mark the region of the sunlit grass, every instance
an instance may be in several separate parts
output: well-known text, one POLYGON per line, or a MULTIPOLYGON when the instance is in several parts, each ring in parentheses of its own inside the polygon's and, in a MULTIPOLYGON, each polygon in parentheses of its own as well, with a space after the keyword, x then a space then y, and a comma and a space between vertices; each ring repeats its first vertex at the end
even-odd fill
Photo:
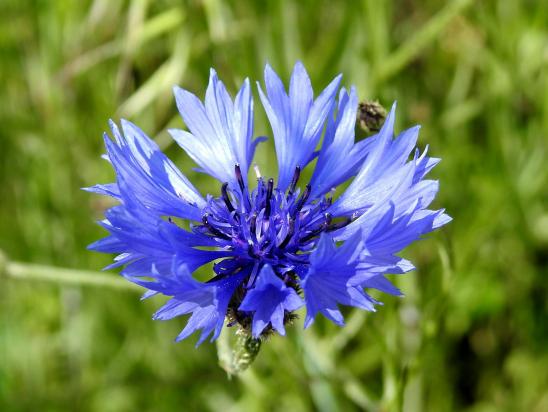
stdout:
MULTIPOLYGON (((184 125, 176 113, 171 88, 176 83, 202 95, 212 65, 233 92, 245 76, 260 81, 266 60, 286 77, 297 58, 305 62, 317 91, 341 71, 346 85, 356 84, 361 98, 379 99, 386 107, 398 100, 398 129, 421 123, 420 146, 430 145, 430 155, 444 159, 432 174, 442 185, 436 205, 446 207, 454 222, 403 253, 417 265, 417 271, 395 279, 406 299, 383 297, 385 304, 374 314, 346 311, 348 327, 341 329, 321 320, 304 332, 300 320, 286 338, 274 337, 264 345, 254 366, 239 379, 229 381, 217 364, 214 344, 194 349, 194 340, 173 344, 184 321, 152 322, 151 316, 161 299, 139 302, 136 293, 25 281, 3 281, 0 291, 0 410, 287 410, 372 410, 443 411, 548 410, 547 287, 548 226, 547 201, 548 174, 547 7, 538 2, 495 0, 482 2, 308 1, 142 1, 45 2, 6 0, 0 4, 0 188, 0 248, 13 260, 95 271, 109 263, 107 257, 87 251, 85 246, 105 234, 93 222, 109 204, 78 189, 113 179, 109 166, 98 157, 103 152, 101 136, 109 118, 134 120, 158 142, 204 193, 219 191, 218 184, 192 171, 193 164, 169 138, 165 128, 184 125)), ((276 173, 271 141, 259 149, 257 160, 264 175, 276 173)), ((257 135, 271 135, 256 98, 257 135)))

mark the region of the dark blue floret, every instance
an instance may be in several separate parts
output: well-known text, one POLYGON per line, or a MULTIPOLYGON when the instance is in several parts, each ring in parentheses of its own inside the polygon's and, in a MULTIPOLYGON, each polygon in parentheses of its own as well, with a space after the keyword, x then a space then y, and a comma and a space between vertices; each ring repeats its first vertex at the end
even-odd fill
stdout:
MULTIPOLYGON (((350 223, 350 218, 332 224, 332 214, 325 212, 332 204, 324 198, 309 202, 311 187, 307 185, 302 193, 296 186, 298 182, 300 168, 296 167, 292 184, 286 192, 274 187, 274 180, 269 178, 266 184, 262 177, 257 177, 257 187, 251 192, 242 184, 230 189, 228 183, 221 185, 221 196, 217 198, 210 197, 207 205, 203 210, 202 225, 194 226, 193 231, 198 234, 213 237, 220 247, 230 250, 233 254, 237 271, 248 266, 270 264, 285 270, 292 270, 293 266, 307 261, 307 254, 300 253, 313 247, 319 235, 323 232, 331 232, 341 228, 350 223)), ((241 176, 236 180, 241 183, 241 176)), ((239 166, 235 166, 236 174, 239 166)))
POLYGON ((255 166, 256 182, 249 182, 247 177, 256 146, 263 138, 253 139, 253 103, 249 80, 245 81, 234 101, 212 69, 204 103, 188 91, 174 88, 177 105, 189 131, 170 130, 174 139, 205 172, 220 181, 218 194, 204 197, 144 133, 132 123, 122 120, 122 131, 111 122, 112 139, 105 135, 108 159, 116 172, 116 183, 95 186, 86 190, 115 198, 120 203, 106 211, 102 225, 110 235, 90 245, 90 249, 118 255, 110 267, 123 266, 122 275, 147 289, 144 298, 160 293, 171 298, 153 317, 162 320, 189 314, 188 321, 178 340, 200 330, 199 344, 209 337, 217 339, 226 319, 257 338, 274 331, 284 335, 286 324, 295 318, 294 311, 306 305, 305 326, 311 325, 318 312, 341 326, 344 321, 338 305, 354 306, 371 312, 379 302, 368 296, 367 288, 395 295, 402 294, 384 276, 409 272, 414 265, 396 255, 407 245, 451 220, 443 211, 427 209, 438 191, 438 181, 423 179, 439 161, 415 149, 419 128, 411 128, 394 137, 395 104, 378 134, 355 143, 354 134, 358 101, 355 89, 338 91, 341 76, 337 77, 315 98, 305 67, 298 62, 292 74, 288 93, 279 78, 268 65, 265 70, 266 95, 259 87, 261 99, 271 125, 278 159, 278 177, 266 179, 255 166), (205 265, 212 265, 212 275, 204 283, 194 279, 193 272, 205 265), (316 158, 316 163, 310 182, 303 181, 301 172, 316 158), (333 189, 351 179, 347 189, 335 199, 333 189))

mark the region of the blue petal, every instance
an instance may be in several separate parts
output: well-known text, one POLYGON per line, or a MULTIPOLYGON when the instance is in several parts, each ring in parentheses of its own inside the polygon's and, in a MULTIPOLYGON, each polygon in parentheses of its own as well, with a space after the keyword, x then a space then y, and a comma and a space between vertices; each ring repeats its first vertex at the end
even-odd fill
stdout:
POLYGON ((394 105, 378 135, 369 139, 374 139, 374 145, 371 149, 358 174, 347 189, 335 203, 329 211, 335 215, 349 215, 356 211, 361 210, 374 204, 377 199, 382 199, 381 193, 389 193, 389 189, 398 184, 400 179, 404 178, 408 174, 402 172, 402 168, 387 164, 384 159, 390 156, 390 151, 393 134, 393 129, 395 114, 395 105, 394 105), (388 167, 392 173, 386 173, 388 167))
POLYGON ((284 321, 285 311, 291 312, 296 310, 304 304, 301 299, 293 289, 286 286, 282 280, 275 274, 269 265, 265 265, 261 270, 255 284, 254 288, 248 291, 244 299, 240 305, 239 310, 244 311, 253 312, 252 329, 253 337, 258 338, 267 326, 271 324, 273 329, 282 335, 285 335, 284 321))
POLYGON ((87 249, 103 253, 122 253, 125 248, 125 244, 116 238, 112 236, 108 236, 98 240, 89 245, 88 245, 87 249))
POLYGON ((268 64, 265 69, 266 96, 259 85, 259 93, 273 131, 278 162, 279 170, 277 185, 280 190, 284 191, 288 187, 297 166, 303 169, 314 157, 314 151, 319 141, 326 120, 333 107, 335 95, 340 83, 341 75, 337 76, 313 102, 313 92, 308 75, 302 63, 297 62, 292 73, 288 95, 282 82, 268 64))
POLYGON ((192 276, 186 265, 180 265, 175 270, 175 278, 171 280, 163 280, 169 287, 151 285, 151 290, 158 290, 162 293, 173 296, 163 307, 156 312, 153 318, 159 320, 165 320, 187 314, 191 314, 186 326, 176 339, 178 341, 182 340, 199 330, 202 330, 201 334, 196 346, 200 344, 211 335, 211 341, 217 339, 223 326, 229 301, 237 288, 248 273, 243 272, 215 282, 203 283, 196 281, 192 276))
POLYGON ((321 235, 317 248, 312 253, 310 261, 310 268, 301 283, 305 296, 307 311, 305 322, 305 327, 309 326, 314 320, 317 313, 321 313, 338 325, 344 325, 344 319, 338 308, 338 304, 358 307, 370 311, 375 311, 373 304, 378 302, 366 295, 360 285, 352 284, 352 278, 357 275, 357 266, 359 255, 363 249, 363 244, 361 240, 361 234, 358 234, 347 240, 341 247, 337 248, 332 238, 325 234, 321 235))
POLYGON ((364 249, 359 258, 359 262, 356 267, 358 276, 366 276, 361 279, 371 278, 369 277, 380 274, 401 274, 406 273, 415 269, 411 262, 407 260, 391 254, 381 255, 373 254, 366 249, 364 249))
POLYGON ((363 288, 372 288, 391 295, 398 296, 403 296, 402 292, 397 288, 387 279, 382 275, 372 277, 360 284, 363 288))
POLYGON ((83 190, 93 193, 112 197, 118 200, 120 196, 117 184, 115 183, 111 183, 109 184, 98 184, 91 187, 83 188, 83 190))
MULTIPOLYGON (((128 189, 144 205, 152 211, 161 215, 168 215, 197 220, 201 219, 199 207, 205 206, 205 201, 191 183, 159 149, 157 145, 142 132, 138 127, 127 121, 122 120, 123 136, 113 122, 109 123, 115 139, 115 143, 105 134, 105 142, 108 157, 117 174, 117 180, 124 179, 128 185, 128 189)), ((119 198, 119 187, 111 186, 95 187, 94 191, 102 190, 104 194, 114 195, 119 198)))
POLYGON ((368 138, 354 145, 356 115, 358 104, 358 100, 354 86, 352 87, 349 96, 343 88, 340 93, 336 120, 333 116, 329 117, 322 147, 319 153, 318 159, 311 182, 312 190, 311 198, 315 198, 326 193, 356 174, 368 152, 374 139, 368 138))
POLYGON ((243 85, 233 102, 222 82, 218 78, 216 72, 212 69, 205 99, 205 105, 193 94, 178 87, 173 88, 178 109, 190 132, 176 129, 168 130, 176 141, 201 168, 205 172, 222 182, 230 182, 236 189, 237 183, 234 171, 235 165, 239 164, 245 180, 251 162, 257 141, 252 142, 253 128, 253 102, 250 88, 249 79, 245 80, 243 85))
POLYGON ((118 183, 123 204, 113 207, 105 212, 106 219, 100 223, 111 235, 91 245, 91 249, 112 253, 119 253, 124 254, 124 261, 118 259, 114 266, 130 263, 122 274, 128 278, 149 275, 143 265, 148 266, 149 272, 154 264, 158 266, 170 265, 175 256, 183 256, 188 265, 193 270, 208 262, 229 255, 229 251, 223 250, 205 250, 196 248, 203 246, 211 246, 210 240, 203 236, 185 230, 172 223, 166 221, 154 214, 142 204, 132 191, 132 187, 121 176, 118 183), (141 262, 139 267, 136 262, 141 262))
POLYGON ((349 216, 354 214, 360 216, 349 225, 333 234, 337 240, 344 240, 360 230, 366 239, 377 224, 382 226, 385 234, 389 229, 393 235, 391 249, 400 249, 420 236, 448 222, 450 218, 441 211, 430 211, 426 209, 433 200, 438 190, 438 181, 421 179, 438 163, 438 159, 426 157, 426 151, 419 157, 418 151, 415 151, 415 157, 409 160, 410 155, 415 149, 419 128, 415 127, 402 132, 397 138, 393 140, 393 129, 395 117, 395 104, 378 135, 372 137, 368 153, 359 172, 347 189, 328 211, 335 216, 349 216), (387 222, 389 215, 391 220, 387 222))
POLYGON ((414 183, 416 183, 422 179, 425 175, 429 173, 432 168, 436 166, 442 159, 428 157, 426 156, 428 149, 428 144, 423 152, 423 153, 417 161, 417 168, 414 180, 414 183))

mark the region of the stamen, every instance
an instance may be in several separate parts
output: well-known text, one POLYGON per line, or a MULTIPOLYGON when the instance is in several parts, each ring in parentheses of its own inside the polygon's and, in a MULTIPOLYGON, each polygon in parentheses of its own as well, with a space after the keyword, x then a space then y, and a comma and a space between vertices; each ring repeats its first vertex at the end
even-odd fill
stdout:
POLYGON ((331 232, 342 228, 346 226, 353 221, 352 220, 351 218, 346 218, 345 220, 338 222, 335 223, 328 226, 327 225, 326 232, 331 232))
MULTIPOLYGON (((344 227, 357 218, 358 213, 346 218, 335 218, 329 213, 327 204, 331 202, 334 190, 330 191, 320 202, 308 204, 312 191, 311 185, 307 184, 297 198, 297 186, 301 173, 300 166, 295 167, 295 171, 286 193, 274 193, 274 179, 265 179, 261 174, 259 167, 254 163, 253 168, 257 177, 257 188, 250 194, 239 164, 235 164, 235 175, 241 194, 237 192, 237 188, 226 182, 222 184, 220 197, 216 199, 202 216, 203 224, 196 228, 202 233, 215 238, 219 241, 218 248, 234 250, 246 261, 250 259, 261 262, 265 259, 276 259, 283 255, 289 257, 293 260, 306 262, 308 257, 301 257, 296 250, 300 248, 304 251, 308 251, 321 233, 335 231, 344 227), (280 225, 284 225, 282 232, 280 225)), ((214 268, 217 273, 231 272, 232 268, 214 268)), ((255 276, 250 276, 248 284, 253 284, 255 276)))
POLYGON ((235 209, 232 204, 228 195, 227 188, 228 188, 228 184, 226 181, 222 186, 221 190, 223 199, 226 206, 229 211, 229 212, 233 212, 235 209))
POLYGON ((310 240, 318 235, 324 231, 327 231, 332 220, 332 215, 329 213, 325 213, 324 218, 325 216, 325 221, 318 227, 302 238, 300 240, 301 243, 304 243, 310 240))
POLYGON ((294 233, 295 229, 295 220, 292 218, 290 218, 289 223, 289 227, 288 232, 286 236, 283 241, 282 241, 278 247, 282 249, 286 247, 291 239, 294 233))
POLYGON ((258 213, 254 212, 251 218, 250 223, 250 233, 254 236, 256 236, 256 226, 257 214, 258 213))
POLYGON ((309 198, 311 192, 311 188, 310 184, 307 184, 305 188, 305 190, 303 194, 300 198, 297 205, 295 210, 295 214, 300 211, 308 199, 308 196, 309 198))
POLYGON ((240 188, 243 195, 245 186, 242 174, 239 163, 236 163, 235 168, 235 174, 240 188))
POLYGON ((266 251, 270 250, 270 247, 271 243, 269 239, 267 239, 263 242, 265 243, 262 243, 261 248, 262 251, 266 251))
POLYGON ((333 197, 336 191, 336 188, 333 188, 328 192, 328 196, 326 200, 327 205, 329 206, 331 205, 333 201, 333 197))
POLYGON ((268 181, 265 210, 264 219, 267 220, 269 219, 271 212, 271 201, 274 181, 271 177, 268 181))
POLYGON ((296 166, 294 173, 288 192, 288 197, 292 195, 293 195, 294 192, 299 179, 301 170, 300 166, 296 166))
POLYGON ((257 256, 255 252, 254 243, 250 240, 248 240, 248 254, 252 257, 254 258, 257 257, 257 256))
POLYGON ((209 223, 208 219, 210 214, 206 213, 202 216, 202 221, 204 225, 211 233, 217 237, 227 240, 230 240, 230 237, 225 234, 217 229, 209 223))

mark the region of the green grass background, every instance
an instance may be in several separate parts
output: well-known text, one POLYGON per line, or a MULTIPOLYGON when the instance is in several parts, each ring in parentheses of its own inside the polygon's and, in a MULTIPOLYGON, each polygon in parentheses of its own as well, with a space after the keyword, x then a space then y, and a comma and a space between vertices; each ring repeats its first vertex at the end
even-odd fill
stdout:
MULTIPOLYGON (((78 188, 112 180, 110 166, 99 158, 108 119, 125 117, 139 124, 204 191, 218 192, 218 184, 193 172, 190 160, 169 139, 165 128, 184 125, 176 113, 171 88, 175 83, 203 95, 210 67, 214 67, 233 93, 246 75, 260 81, 267 60, 286 80, 296 59, 305 62, 317 91, 341 71, 346 85, 356 84, 362 98, 378 99, 386 106, 398 100, 398 130, 421 123, 420 147, 430 144, 430 154, 444 159, 432 175, 442 183, 436 206, 446 208, 455 221, 402 253, 416 264, 418 270, 395 280, 406 298, 382 297, 385 304, 376 314, 345 310, 348 325, 342 329, 321 320, 304 332, 300 320, 285 338, 276 336, 266 343, 252 369, 230 382, 217 364, 215 346, 207 343, 194 350, 195 336, 178 345, 172 342, 185 321, 153 322, 150 316, 163 300, 140 302, 136 293, 104 288, 70 286, 36 281, 0 279, 0 411, 165 411, 172 410, 239 411, 548 411, 548 152, 548 7, 540 1, 495 0, 477 1, 254 1, 60 1, 2 0, 0 8, 0 247, 11 260, 98 271, 110 257, 87 252, 86 245, 105 234, 93 223, 110 203, 78 188)), ((265 173, 276 172, 271 143, 259 149, 258 162, 265 173)), ((256 134, 270 134, 262 109, 256 97, 256 134)))

